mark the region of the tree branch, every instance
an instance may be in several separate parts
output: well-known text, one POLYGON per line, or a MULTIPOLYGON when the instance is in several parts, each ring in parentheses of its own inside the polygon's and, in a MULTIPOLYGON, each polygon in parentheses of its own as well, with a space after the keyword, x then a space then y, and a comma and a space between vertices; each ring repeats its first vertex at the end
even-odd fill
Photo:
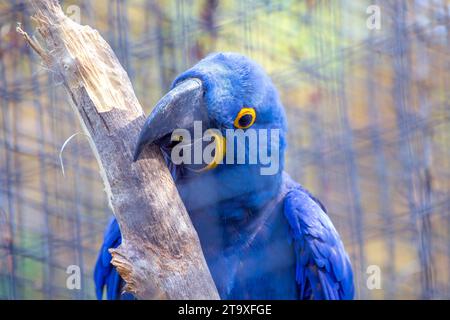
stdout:
POLYGON ((36 12, 33 18, 46 45, 41 46, 18 27, 18 31, 43 60, 50 69, 62 77, 72 105, 86 134, 91 137, 91 146, 99 164, 107 195, 112 209, 119 223, 123 239, 122 244, 118 249, 112 250, 113 264, 127 283, 125 289, 141 299, 220 299, 203 256, 198 237, 159 150, 155 145, 147 148, 138 162, 132 163, 132 152, 146 117, 134 93, 130 80, 110 47, 97 31, 87 26, 81 26, 65 16, 57 0, 35 0, 30 1, 36 12))

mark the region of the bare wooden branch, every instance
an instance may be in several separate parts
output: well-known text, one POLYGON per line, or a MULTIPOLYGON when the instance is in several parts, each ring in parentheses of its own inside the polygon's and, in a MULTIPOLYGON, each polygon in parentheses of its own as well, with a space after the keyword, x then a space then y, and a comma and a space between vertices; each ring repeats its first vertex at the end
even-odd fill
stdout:
POLYGON ((123 238, 122 246, 112 251, 113 263, 126 282, 126 290, 141 299, 219 299, 218 294, 202 253, 197 234, 191 222, 158 148, 154 146, 147 148, 138 162, 132 163, 132 153, 140 130, 145 120, 143 111, 134 93, 130 80, 110 47, 97 31, 87 26, 81 26, 65 16, 57 0, 34 0, 30 2, 35 10, 34 20, 46 45, 41 46, 18 27, 18 30, 51 70, 62 77, 74 109, 86 134, 91 137, 91 145, 99 164, 107 195, 112 209, 119 223, 123 238))

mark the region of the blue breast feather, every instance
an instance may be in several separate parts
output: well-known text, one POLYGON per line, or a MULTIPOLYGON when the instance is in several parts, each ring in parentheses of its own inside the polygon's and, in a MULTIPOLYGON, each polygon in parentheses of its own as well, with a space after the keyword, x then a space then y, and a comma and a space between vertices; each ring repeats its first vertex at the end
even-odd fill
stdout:
MULTIPOLYGON (((290 181, 289 186, 284 186, 289 189, 284 198, 284 211, 285 223, 289 225, 290 235, 291 250, 295 251, 296 262, 295 279, 291 278, 298 284, 298 299, 328 299, 333 300, 352 299, 354 294, 353 277, 350 261, 345 251, 341 240, 320 202, 313 197, 299 185, 290 181)), ((122 299, 132 298, 132 295, 121 295, 121 289, 123 282, 117 272, 110 263, 111 256, 107 248, 114 248, 121 244, 121 236, 117 222, 113 217, 106 231, 104 242, 97 261, 94 275, 98 300, 102 298, 104 286, 107 290, 107 299, 122 299)), ((265 260, 272 257, 261 257, 261 254, 251 253, 265 260)), ((261 283, 261 289, 265 284, 261 283)), ((264 248, 253 248, 260 250, 264 248)), ((221 272, 226 273, 227 269, 221 272)))

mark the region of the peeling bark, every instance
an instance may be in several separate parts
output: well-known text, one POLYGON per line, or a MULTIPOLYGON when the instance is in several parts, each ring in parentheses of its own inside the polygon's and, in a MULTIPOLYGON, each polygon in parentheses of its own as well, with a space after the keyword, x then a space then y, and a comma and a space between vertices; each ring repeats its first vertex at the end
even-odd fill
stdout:
POLYGON ((49 69, 61 76, 73 107, 86 134, 90 136, 91 145, 98 162, 110 205, 119 223, 123 239, 121 247, 111 251, 113 258, 112 263, 127 283, 125 289, 141 299, 220 299, 204 258, 198 237, 159 150, 155 145, 146 149, 137 163, 132 162, 133 150, 145 118, 143 111, 134 93, 130 80, 110 47, 97 31, 87 26, 81 26, 65 16, 57 0, 32 0, 31 3, 36 12, 33 17, 45 45, 40 45, 18 27, 18 31, 38 54, 49 69))

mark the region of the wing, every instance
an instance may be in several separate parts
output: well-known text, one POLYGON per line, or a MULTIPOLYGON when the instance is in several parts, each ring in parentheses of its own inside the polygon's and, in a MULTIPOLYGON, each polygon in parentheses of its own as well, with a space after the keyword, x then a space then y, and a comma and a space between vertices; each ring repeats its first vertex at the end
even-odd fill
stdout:
POLYGON ((107 249, 119 247, 121 240, 121 233, 116 219, 112 218, 105 232, 104 240, 97 259, 94 271, 94 280, 95 282, 97 299, 101 300, 102 299, 104 287, 106 286, 106 296, 108 300, 123 299, 128 299, 133 297, 129 294, 121 294, 121 290, 123 283, 123 281, 111 263, 111 255, 107 249))
POLYGON ((352 299, 354 294, 353 277, 350 261, 339 236, 330 219, 322 209, 322 206, 312 199, 307 192, 299 188, 295 188, 286 195, 284 205, 284 213, 289 223, 297 260, 296 265, 296 280, 299 286, 300 299, 324 299, 331 300, 352 299))

